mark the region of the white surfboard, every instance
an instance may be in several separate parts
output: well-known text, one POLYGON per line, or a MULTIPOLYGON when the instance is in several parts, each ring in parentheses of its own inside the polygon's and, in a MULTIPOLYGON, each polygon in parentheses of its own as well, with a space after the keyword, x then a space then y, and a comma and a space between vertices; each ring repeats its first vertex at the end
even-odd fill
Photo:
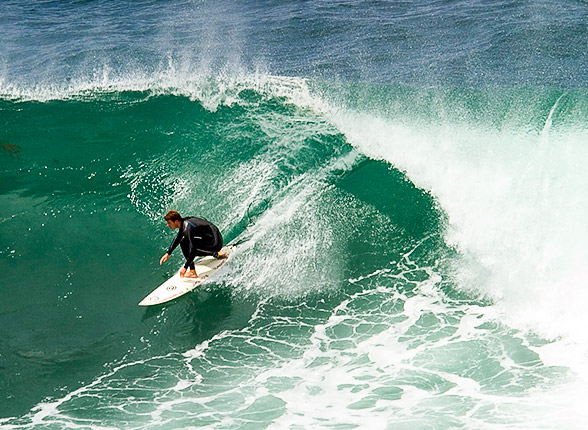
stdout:
POLYGON ((167 302, 183 295, 191 291, 208 280, 229 260, 234 247, 228 246, 221 249, 227 254, 227 258, 221 259, 217 259, 211 256, 203 257, 195 262, 195 268, 199 278, 181 278, 178 271, 175 275, 154 290, 139 303, 140 306, 149 306, 161 304, 167 302))

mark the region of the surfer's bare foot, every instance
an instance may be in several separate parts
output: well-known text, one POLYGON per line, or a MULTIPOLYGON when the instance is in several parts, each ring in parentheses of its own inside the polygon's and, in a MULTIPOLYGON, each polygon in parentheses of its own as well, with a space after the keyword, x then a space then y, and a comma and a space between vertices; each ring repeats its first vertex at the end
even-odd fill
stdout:
POLYGON ((187 271, 184 276, 186 278, 197 278, 198 276, 196 272, 191 270, 189 271, 187 271))
POLYGON ((226 259, 228 256, 225 251, 219 251, 212 256, 217 259, 226 259))

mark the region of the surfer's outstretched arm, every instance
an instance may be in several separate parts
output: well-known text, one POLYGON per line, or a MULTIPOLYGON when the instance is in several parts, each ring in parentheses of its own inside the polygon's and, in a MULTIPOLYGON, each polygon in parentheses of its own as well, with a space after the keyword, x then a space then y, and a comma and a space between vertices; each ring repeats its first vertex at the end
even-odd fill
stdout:
POLYGON ((160 261, 160 265, 167 261, 169 257, 173 251, 180 243, 183 237, 182 231, 181 228, 180 229, 176 237, 175 237, 168 250, 161 258, 160 261))
POLYGON ((176 237, 170 246, 166 254, 169 256, 180 243, 183 237, 183 233, 181 228, 180 228, 176 237))

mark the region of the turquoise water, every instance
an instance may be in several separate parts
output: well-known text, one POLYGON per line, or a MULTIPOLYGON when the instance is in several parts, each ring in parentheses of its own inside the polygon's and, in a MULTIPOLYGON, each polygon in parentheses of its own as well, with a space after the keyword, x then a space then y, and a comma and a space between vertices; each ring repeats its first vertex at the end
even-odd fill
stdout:
POLYGON ((0 7, 5 34, 0 81, 0 423, 3 428, 262 429, 303 428, 440 429, 584 428, 587 358, 585 272, 587 228, 586 179, 588 93, 585 88, 585 4, 440 2, 398 3, 264 3, 150 2, 140 8, 129 2, 80 2, 69 5, 50 1, 33 4, 11 1, 0 7), (173 237, 162 218, 168 209, 206 218, 218 224, 227 241, 239 242, 234 259, 213 282, 170 304, 144 309, 136 304, 183 263, 179 251, 162 267, 158 262, 173 237))

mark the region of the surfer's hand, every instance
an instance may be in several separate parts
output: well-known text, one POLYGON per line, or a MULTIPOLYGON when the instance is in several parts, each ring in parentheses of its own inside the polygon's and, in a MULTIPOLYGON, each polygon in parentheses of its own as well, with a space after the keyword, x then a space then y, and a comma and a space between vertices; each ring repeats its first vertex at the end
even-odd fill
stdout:
POLYGON ((186 272, 186 268, 184 267, 183 266, 180 270, 179 274, 181 275, 179 276, 183 278, 186 272))
POLYGON ((169 254, 165 253, 167 254, 164 254, 160 260, 160 265, 167 261, 169 257, 169 254))

